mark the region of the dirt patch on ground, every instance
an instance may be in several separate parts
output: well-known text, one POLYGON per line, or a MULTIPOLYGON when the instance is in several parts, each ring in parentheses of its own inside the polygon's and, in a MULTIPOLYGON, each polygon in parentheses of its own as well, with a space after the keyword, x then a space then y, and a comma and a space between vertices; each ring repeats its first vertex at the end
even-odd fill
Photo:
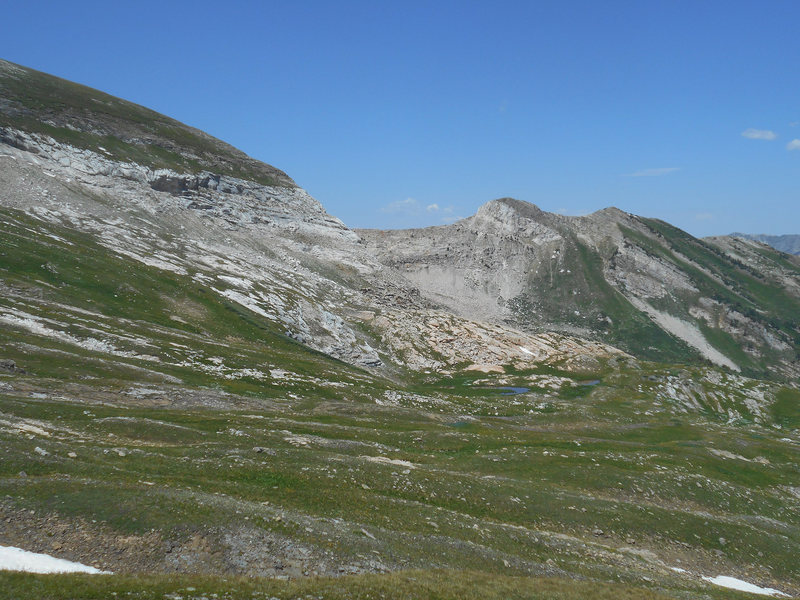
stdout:
POLYGON ((143 535, 123 535, 97 524, 78 519, 67 519, 53 514, 40 514, 35 511, 22 509, 3 502, 0 506, 0 545, 15 546, 29 551, 41 553, 93 566, 100 569, 116 572, 141 572, 164 571, 164 550, 166 545, 159 532, 149 532, 143 535))
POLYGON ((115 573, 164 573, 223 574, 286 578, 322 575, 330 576, 387 570, 381 563, 352 565, 331 551, 255 527, 216 528, 212 527, 192 528, 180 527, 171 532, 151 531, 138 535, 123 534, 100 524, 54 514, 46 514, 14 506, 6 500, 0 503, 0 545, 12 546, 77 562, 115 573))

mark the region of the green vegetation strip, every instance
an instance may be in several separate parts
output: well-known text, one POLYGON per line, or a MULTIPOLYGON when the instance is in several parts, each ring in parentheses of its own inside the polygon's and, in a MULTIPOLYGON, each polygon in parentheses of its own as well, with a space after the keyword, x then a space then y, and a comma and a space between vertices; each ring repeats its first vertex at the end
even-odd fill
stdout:
MULTIPOLYGON (((441 600, 569 600, 584 599, 607 600, 666 600, 671 597, 657 592, 623 585, 549 578, 512 577, 467 571, 434 570, 401 572, 381 575, 361 575, 336 578, 312 578, 290 581, 253 578, 185 576, 127 576, 37 575, 14 573, 0 573, 0 599, 17 600, 105 600, 109 598, 133 598, 143 600, 169 598, 189 600, 214 598, 228 600, 277 599, 373 600, 377 599, 396 600, 434 599, 441 600)), ((748 597, 734 593, 723 596, 729 598, 748 597)))

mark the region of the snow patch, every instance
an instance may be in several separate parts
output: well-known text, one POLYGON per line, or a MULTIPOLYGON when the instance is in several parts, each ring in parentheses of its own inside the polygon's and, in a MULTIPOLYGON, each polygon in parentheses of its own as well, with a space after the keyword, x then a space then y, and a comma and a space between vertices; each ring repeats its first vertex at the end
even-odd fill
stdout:
POLYGON ((786 597, 790 596, 778 590, 771 588, 761 587, 733 577, 720 575, 715 577, 703 577, 703 579, 715 585, 727 588, 756 594, 776 596, 786 597))
POLYGON ((59 573, 78 572, 96 574, 108 574, 109 572, 79 563, 57 558, 46 554, 35 553, 14 547, 0 546, 0 570, 23 571, 33 573, 59 573))

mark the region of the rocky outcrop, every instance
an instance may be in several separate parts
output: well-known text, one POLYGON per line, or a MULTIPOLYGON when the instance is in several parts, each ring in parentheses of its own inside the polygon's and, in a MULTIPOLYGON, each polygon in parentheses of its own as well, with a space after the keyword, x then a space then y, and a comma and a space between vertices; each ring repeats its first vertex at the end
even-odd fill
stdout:
POLYGON ((711 245, 659 221, 643 219, 611 207, 581 218, 550 214, 527 202, 506 198, 484 204, 474 216, 446 226, 400 231, 357 231, 368 247, 384 263, 422 291, 422 296, 463 317, 509 324, 531 333, 549 328, 611 342, 642 357, 663 360, 682 360, 694 356, 736 371, 755 373, 762 368, 780 377, 796 377, 800 372, 797 358, 800 323, 784 310, 793 305, 800 311, 800 264, 754 247, 754 242, 710 240, 711 245), (762 285, 782 289, 786 296, 771 306, 763 306, 762 285))
MULTIPOLYGON (((211 210, 214 216, 225 218, 233 225, 243 226, 252 223, 264 223, 281 226, 313 236, 336 236, 355 242, 359 239, 339 220, 328 214, 320 204, 302 189, 268 186, 251 181, 204 171, 196 174, 181 173, 168 169, 153 169, 133 162, 119 162, 104 154, 104 148, 100 147, 95 151, 77 148, 57 141, 50 136, 22 131, 7 127, 0 127, 0 140, 10 140, 7 145, 38 157, 41 165, 51 174, 86 184, 116 198, 137 194, 141 188, 136 184, 145 185, 155 191, 186 200, 182 205, 187 208, 211 210)), ((140 199, 132 199, 135 203, 146 205, 140 199)))
POLYGON ((197 283, 268 320, 294 340, 356 365, 445 369, 500 361, 513 345, 536 344, 528 338, 497 345, 492 340, 559 332, 560 359, 576 354, 605 356, 612 345, 644 358, 666 361, 705 359, 734 371, 787 378, 799 376, 800 323, 800 262, 753 242, 734 238, 700 241, 664 223, 609 208, 581 218, 550 214, 529 203, 509 198, 490 201, 471 217, 446 226, 400 231, 351 231, 281 171, 250 158, 219 140, 144 108, 68 82, 0 61, 0 181, 3 206, 92 235, 105 247, 147 265, 192 277, 197 283), (429 326, 432 311, 460 321, 452 344, 429 326), (37 97, 60 97, 59 103, 32 102, 37 97))
POLYGON ((8 359, 0 359, 0 374, 25 374, 25 370, 19 367, 14 360, 8 359))
MULTIPOLYGON (((455 371, 467 365, 479 363, 532 365, 538 362, 564 361, 579 355, 602 357, 618 352, 608 346, 560 335, 545 341, 506 327, 484 323, 493 313, 478 304, 470 315, 454 316, 440 310, 447 305, 422 294, 421 287, 376 261, 370 247, 300 188, 276 187, 209 172, 190 174, 117 161, 102 152, 71 147, 45 135, 3 128, 16 144, 3 146, 1 184, 7 192, 2 204, 19 209, 45 221, 71 227, 95 236, 106 247, 151 266, 187 275, 229 300, 275 323, 289 338, 352 364, 372 368, 455 371), (436 321, 451 329, 449 335, 430 324, 436 321)), ((489 268, 472 272, 474 282, 486 272, 497 275, 496 285, 510 298, 516 285, 498 265, 510 261, 506 248, 517 248, 519 265, 530 255, 518 235, 497 216, 485 210, 468 229, 494 251, 482 254, 489 268), (491 232, 483 233, 480 219, 491 232)), ((560 237, 552 228, 533 226, 526 231, 544 244, 559 243, 560 237)), ((435 251, 429 258, 432 268, 449 268, 446 261, 436 262, 435 251)), ((447 239, 442 239, 442 256, 450 256, 447 239)), ((456 268, 473 268, 464 260, 456 268)), ((495 309, 505 309, 491 297, 495 309)), ((418 251, 429 254, 425 243, 418 251)), ((478 287, 468 288, 477 298, 478 287)))
POLYGON ((93 151, 62 144, 51 137, 2 127, 2 137, 15 143, 0 145, 2 205, 24 211, 46 221, 65 225, 95 236, 105 246, 148 265, 180 273, 195 273, 195 278, 231 300, 270 319, 301 342, 345 361, 364 366, 378 366, 382 362, 363 334, 355 332, 336 312, 357 292, 328 276, 334 264, 355 263, 357 272, 378 269, 359 253, 358 237, 301 188, 266 186, 252 181, 207 172, 191 175, 165 169, 154 169, 134 163, 121 163, 103 154, 103 147, 93 151))

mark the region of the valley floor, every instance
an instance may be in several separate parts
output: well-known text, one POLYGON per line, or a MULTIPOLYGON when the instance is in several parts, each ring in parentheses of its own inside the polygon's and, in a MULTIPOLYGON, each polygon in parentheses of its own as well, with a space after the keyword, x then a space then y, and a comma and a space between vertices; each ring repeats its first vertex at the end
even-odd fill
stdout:
POLYGON ((61 557, 116 574, 107 576, 0 574, 0 598, 95 598, 131 595, 136 598, 289 597, 585 598, 734 597, 737 592, 711 584, 709 578, 728 576, 788 594, 800 591, 795 557, 800 545, 796 435, 772 427, 691 412, 658 394, 674 375, 655 366, 597 374, 600 384, 546 392, 531 385, 545 377, 569 377, 567 373, 520 373, 503 381, 532 391, 504 396, 484 374, 418 385, 412 390, 374 390, 356 399, 238 395, 207 388, 193 390, 118 381, 71 383, 19 374, 0 378, 0 544, 61 557))

